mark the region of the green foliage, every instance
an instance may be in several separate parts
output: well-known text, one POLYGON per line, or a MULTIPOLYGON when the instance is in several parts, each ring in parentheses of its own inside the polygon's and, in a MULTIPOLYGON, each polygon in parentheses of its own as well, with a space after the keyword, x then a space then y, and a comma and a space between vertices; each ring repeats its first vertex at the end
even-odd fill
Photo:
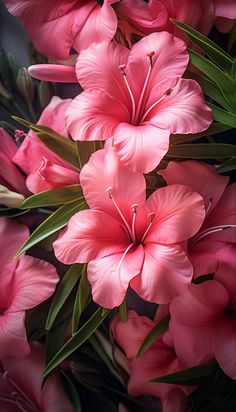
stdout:
POLYGON ((170 315, 168 314, 156 324, 148 334, 142 343, 138 351, 137 356, 138 357, 142 356, 158 338, 165 332, 168 328, 170 317, 170 315))

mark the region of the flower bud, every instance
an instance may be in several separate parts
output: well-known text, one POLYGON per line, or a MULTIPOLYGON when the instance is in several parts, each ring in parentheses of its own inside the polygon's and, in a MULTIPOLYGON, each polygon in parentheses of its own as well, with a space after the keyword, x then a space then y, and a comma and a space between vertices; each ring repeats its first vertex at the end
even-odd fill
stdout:
POLYGON ((22 96, 28 101, 32 102, 34 98, 35 89, 35 85, 33 80, 29 74, 28 73, 27 69, 23 67, 19 69, 16 82, 17 83, 17 87, 22 96))
POLYGON ((39 98, 42 108, 44 108, 48 105, 51 100, 51 99, 55 93, 54 94, 53 86, 49 83, 44 81, 40 81, 39 90, 39 98))
POLYGON ((1 205, 13 208, 18 208, 21 204, 25 198, 24 197, 23 195, 15 192, 11 191, 4 186, 2 185, 0 185, 0 205, 1 205))

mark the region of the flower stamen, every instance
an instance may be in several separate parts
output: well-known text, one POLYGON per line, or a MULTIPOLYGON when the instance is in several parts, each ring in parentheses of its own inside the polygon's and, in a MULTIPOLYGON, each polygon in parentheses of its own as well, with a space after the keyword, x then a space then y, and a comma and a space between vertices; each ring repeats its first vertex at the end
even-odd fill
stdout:
POLYGON ((131 207, 133 211, 132 226, 132 230, 131 228, 132 234, 132 238, 133 242, 136 242, 137 240, 135 230, 135 225, 137 213, 137 210, 138 204, 135 204, 131 206, 131 207))
POLYGON ((120 69, 122 76, 123 74, 124 81, 126 85, 131 101, 132 107, 132 111, 131 122, 133 125, 135 118, 135 112, 136 108, 135 101, 132 91, 128 82, 125 70, 126 66, 126 65, 123 64, 119 66, 119 70, 120 69))
POLYGON ((124 215, 119 207, 119 206, 116 201, 113 195, 112 194, 112 187, 108 187, 106 190, 106 193, 107 191, 109 197, 112 201, 123 222, 127 230, 129 235, 130 235, 131 239, 133 239, 132 234, 132 230, 131 230, 129 225, 124 215))
POLYGON ((155 52, 154 51, 148 54, 147 53, 147 57, 149 57, 150 64, 149 67, 147 75, 143 86, 136 111, 135 121, 137 124, 140 111, 146 91, 150 77, 153 66, 153 57, 155 54, 155 52))
POLYGON ((141 240, 141 243, 143 243, 145 238, 147 235, 151 227, 152 227, 155 216, 155 213, 152 212, 148 214, 149 219, 150 217, 150 222, 141 240))
POLYGON ((232 228, 236 228, 236 225, 232 224, 233 225, 230 224, 226 225, 221 225, 212 227, 204 230, 197 235, 192 239, 191 244, 194 244, 201 240, 207 236, 212 234, 218 232, 232 228))
POLYGON ((155 106, 157 106, 165 97, 170 95, 173 89, 169 88, 160 99, 159 99, 150 106, 146 111, 142 117, 140 121, 140 124, 144 121, 147 116, 155 106))

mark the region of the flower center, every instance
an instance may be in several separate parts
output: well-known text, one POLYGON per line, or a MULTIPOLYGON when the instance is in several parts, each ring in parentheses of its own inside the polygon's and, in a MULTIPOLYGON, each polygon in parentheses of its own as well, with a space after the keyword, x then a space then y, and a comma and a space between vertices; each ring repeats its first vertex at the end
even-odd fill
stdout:
POLYGON ((13 405, 17 407, 21 412, 41 412, 39 408, 33 403, 22 389, 10 378, 9 379, 8 372, 6 371, 1 371, 3 379, 7 381, 10 386, 12 387, 13 391, 10 396, 6 395, 0 393, 0 400, 13 405))
POLYGON ((145 105, 148 85, 153 67, 153 58, 156 52, 153 51, 147 54, 147 56, 149 59, 149 68, 142 88, 139 99, 136 106, 134 95, 128 81, 127 76, 125 71, 126 65, 124 64, 120 65, 119 68, 123 76, 124 80, 128 93, 130 97, 132 109, 131 116, 131 125, 139 125, 143 123, 150 112, 167 96, 171 94, 172 89, 170 88, 164 93, 162 97, 157 100, 144 112, 145 105))

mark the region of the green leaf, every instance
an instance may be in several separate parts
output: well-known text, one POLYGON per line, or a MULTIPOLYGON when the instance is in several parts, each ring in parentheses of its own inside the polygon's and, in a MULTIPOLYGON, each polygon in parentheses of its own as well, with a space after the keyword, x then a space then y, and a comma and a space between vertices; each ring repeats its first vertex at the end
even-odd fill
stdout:
POLYGON ((54 357, 47 365, 44 374, 44 378, 56 367, 63 361, 67 358, 87 340, 94 332, 103 321, 107 317, 111 310, 102 311, 105 309, 100 307, 90 318, 66 343, 58 352, 54 357))
POLYGON ((16 256, 19 256, 34 245, 38 243, 58 230, 63 228, 74 214, 86 208, 86 203, 83 201, 79 202, 78 200, 75 200, 62 206, 58 209, 45 220, 30 236, 18 252, 16 256))
POLYGON ((218 366, 216 362, 212 362, 200 365, 190 368, 188 368, 178 372, 162 376, 157 377, 149 380, 149 382, 154 382, 169 383, 173 384, 190 386, 195 385, 199 386, 210 383, 214 380, 217 372, 218 366))
POLYGON ((207 102, 207 105, 212 109, 213 115, 214 120, 215 120, 221 123, 233 127, 231 128, 236 128, 236 115, 232 113, 228 112, 209 102, 207 102))
POLYGON ((189 134, 183 135, 179 134, 173 135, 170 136, 170 146, 186 142, 190 142, 198 139, 203 137, 210 136, 220 133, 222 133, 230 129, 232 127, 219 123, 213 122, 210 127, 206 130, 202 132, 194 134, 189 134))
POLYGON ((80 168, 82 168, 85 163, 87 163, 91 155, 91 154, 100 149, 104 147, 103 146, 102 142, 98 141, 77 141, 76 143, 77 149, 77 153, 80 165, 80 168))
POLYGON ((45 328, 49 331, 52 327, 55 319, 71 292, 79 278, 81 273, 81 266, 83 265, 78 264, 74 264, 69 268, 60 282, 55 294, 49 310, 45 328))
POLYGON ((236 59, 235 59, 232 67, 231 74, 232 77, 235 82, 236 82, 236 59))
POLYGON ((200 33, 191 27, 174 19, 170 19, 176 26, 180 28, 186 33, 190 40, 203 50, 210 57, 221 67, 229 73, 231 73, 231 71, 234 60, 231 56, 220 47, 211 40, 200 33))
POLYGON ((80 165, 77 152, 76 143, 68 139, 46 126, 36 125, 29 122, 16 116, 12 116, 14 120, 15 120, 34 131, 38 137, 49 149, 55 153, 61 158, 70 164, 72 164, 75 168, 80 169, 80 165))
POLYGON ((218 173, 223 173, 231 171, 236 169, 236 157, 232 157, 232 158, 221 164, 219 168, 217 170, 218 173))
POLYGON ((41 192, 33 195, 29 197, 24 200, 20 207, 22 209, 34 208, 50 206, 54 206, 66 203, 76 199, 80 200, 82 199, 81 194, 81 187, 78 183, 74 185, 72 185, 58 188, 47 191, 41 192))
POLYGON ((210 159, 225 158, 229 157, 236 156, 236 145, 227 144, 221 143, 208 143, 204 144, 181 144, 173 146, 170 148, 166 156, 166 157, 171 158, 179 158, 200 159, 210 159))
POLYGON ((76 297, 74 305, 72 321, 72 334, 73 334, 77 331, 80 319, 81 316, 88 303, 90 300, 91 292, 91 288, 90 284, 87 279, 87 274, 86 270, 88 266, 84 265, 81 276, 80 282, 78 288, 76 297))
POLYGON ((10 218, 19 216, 25 214, 29 212, 29 210, 25 210, 23 211, 19 209, 11 208, 0 208, 0 217, 6 217, 10 218))
POLYGON ((62 382, 64 390, 68 397, 70 401, 73 406, 73 411, 76 412, 82 412, 82 408, 81 403, 78 392, 77 391, 72 381, 66 373, 62 370, 60 372, 63 378, 63 380, 62 382))
POLYGON ((148 334, 142 343, 138 351, 137 356, 138 357, 142 356, 158 338, 165 332, 168 328, 170 317, 170 315, 168 314, 156 324, 148 334))
POLYGON ((213 81, 221 90, 224 96, 229 103, 232 108, 236 108, 235 107, 236 100, 234 90, 235 92, 235 84, 233 81, 233 79, 213 63, 204 57, 193 51, 189 50, 190 59, 191 63, 201 71, 213 81))
POLYGON ((127 308, 126 297, 125 297, 121 305, 120 305, 118 309, 119 313, 120 319, 122 322, 127 322, 128 318, 127 312, 127 308))

